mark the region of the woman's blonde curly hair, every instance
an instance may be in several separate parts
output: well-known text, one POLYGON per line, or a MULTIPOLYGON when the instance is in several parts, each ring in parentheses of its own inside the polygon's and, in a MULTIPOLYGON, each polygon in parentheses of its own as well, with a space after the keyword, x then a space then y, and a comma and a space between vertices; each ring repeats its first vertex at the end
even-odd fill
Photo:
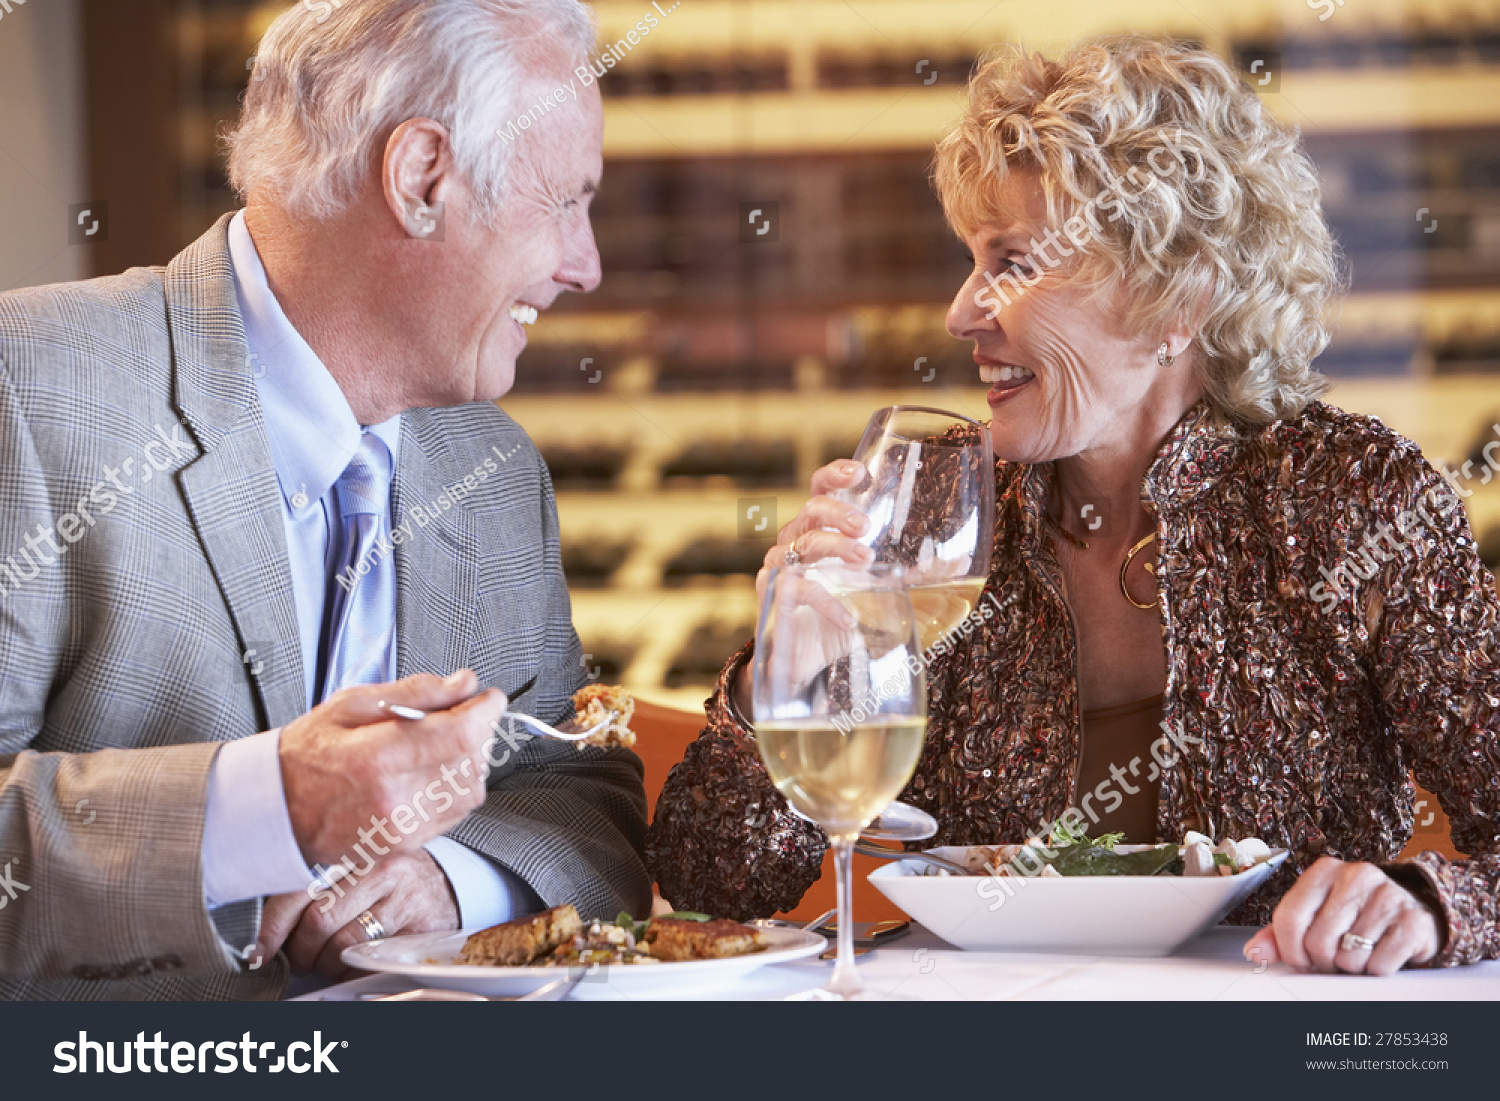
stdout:
POLYGON ((1321 212, 1316 168, 1300 147, 1297 130, 1276 120, 1224 61, 1201 49, 1141 36, 1119 36, 1073 45, 1054 61, 1008 46, 986 59, 970 82, 966 113, 936 150, 935 183, 949 221, 964 236, 1006 217, 996 204, 997 190, 1013 168, 1039 172, 1050 225, 1061 229, 1068 218, 1087 213, 1090 231, 1068 274, 1105 294, 1121 291, 1126 324, 1138 332, 1164 331, 1180 318, 1203 317, 1197 335, 1205 395, 1221 414, 1256 425, 1298 415, 1328 384, 1310 365, 1330 340, 1330 310, 1343 282, 1335 246, 1321 212), (1108 219, 1096 216, 1100 196, 1124 186, 1127 195, 1139 192, 1147 179, 1156 182, 1135 199, 1115 204, 1108 219))

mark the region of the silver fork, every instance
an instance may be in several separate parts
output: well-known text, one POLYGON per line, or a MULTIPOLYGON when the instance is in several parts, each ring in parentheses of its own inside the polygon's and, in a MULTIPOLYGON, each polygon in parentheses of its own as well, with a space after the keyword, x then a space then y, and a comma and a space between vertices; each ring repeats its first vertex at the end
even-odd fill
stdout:
POLYGON ((818 917, 807 923, 800 923, 777 918, 761 919, 755 919, 751 924, 767 928, 790 929, 799 929, 806 932, 814 932, 818 931, 837 914, 836 908, 826 911, 818 917))
MULTIPOLYGON (((618 711, 610 710, 601 721, 586 729, 581 728, 576 717, 565 722, 562 728, 557 728, 521 712, 507 711, 503 717, 514 720, 527 727, 539 736, 570 742, 584 741, 605 729, 618 715, 618 711)), ((376 706, 398 718, 414 721, 428 717, 428 712, 380 699, 376 706)))

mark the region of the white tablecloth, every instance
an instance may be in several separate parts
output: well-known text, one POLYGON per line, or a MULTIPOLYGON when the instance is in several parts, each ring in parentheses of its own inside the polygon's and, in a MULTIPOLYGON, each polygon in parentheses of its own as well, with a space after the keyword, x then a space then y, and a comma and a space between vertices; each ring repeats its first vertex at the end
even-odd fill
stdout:
MULTIPOLYGON (((872 994, 919 1000, 1493 1000, 1500 999, 1500 961, 1444 970, 1409 970, 1387 977, 1300 974, 1283 965, 1251 964, 1243 958, 1241 949, 1253 930, 1230 927, 1214 928, 1171 958, 1130 958, 957 951, 915 923, 910 934, 859 958, 860 973, 872 994)), ((823 985, 833 964, 814 960, 762 968, 730 985, 682 991, 681 997, 693 1000, 774 1000, 823 985)), ((340 984, 308 996, 307 1000, 353 1000, 364 994, 401 992, 420 985, 395 976, 378 974, 340 984)), ((625 1000, 624 995, 604 981, 576 986, 573 1000, 625 1000)))

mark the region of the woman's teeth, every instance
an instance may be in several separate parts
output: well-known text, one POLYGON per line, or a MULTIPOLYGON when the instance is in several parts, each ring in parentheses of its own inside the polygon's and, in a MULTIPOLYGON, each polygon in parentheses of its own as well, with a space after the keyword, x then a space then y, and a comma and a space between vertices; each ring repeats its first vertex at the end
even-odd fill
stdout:
POLYGON ((538 311, 536 307, 518 304, 511 306, 509 312, 511 317, 520 324, 529 325, 536 323, 538 316, 538 311))
POLYGON ((1013 381, 1020 382, 1033 378, 1035 374, 1028 369, 1020 366, 985 366, 981 365, 978 370, 981 381, 987 383, 1008 382, 1013 381))

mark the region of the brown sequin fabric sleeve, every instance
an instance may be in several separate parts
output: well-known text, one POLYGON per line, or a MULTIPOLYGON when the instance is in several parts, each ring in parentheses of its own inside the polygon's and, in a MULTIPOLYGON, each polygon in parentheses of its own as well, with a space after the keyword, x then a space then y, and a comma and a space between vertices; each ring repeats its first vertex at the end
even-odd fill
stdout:
POLYGON ((1366 638, 1374 664, 1376 685, 1417 781, 1436 796, 1449 817, 1454 847, 1474 856, 1452 863, 1436 852, 1421 853, 1414 862, 1443 906, 1446 944, 1431 965, 1444 966, 1500 957, 1500 740, 1500 609, 1491 575, 1482 563, 1457 494, 1412 448, 1378 465, 1367 455, 1368 475, 1385 490, 1363 504, 1369 515, 1359 530, 1376 538, 1349 542, 1349 560, 1359 566, 1355 577, 1339 577, 1355 586, 1357 617, 1346 621, 1347 629, 1366 638), (1356 577, 1378 565, 1378 574, 1367 581, 1356 577))
POLYGON ((793 909, 819 875, 827 842, 818 828, 795 815, 768 778, 751 735, 732 718, 725 695, 754 650, 752 642, 730 659, 707 706, 709 725, 670 773, 659 799, 646 847, 648 865, 657 879, 660 892, 675 907, 743 921, 793 909))

